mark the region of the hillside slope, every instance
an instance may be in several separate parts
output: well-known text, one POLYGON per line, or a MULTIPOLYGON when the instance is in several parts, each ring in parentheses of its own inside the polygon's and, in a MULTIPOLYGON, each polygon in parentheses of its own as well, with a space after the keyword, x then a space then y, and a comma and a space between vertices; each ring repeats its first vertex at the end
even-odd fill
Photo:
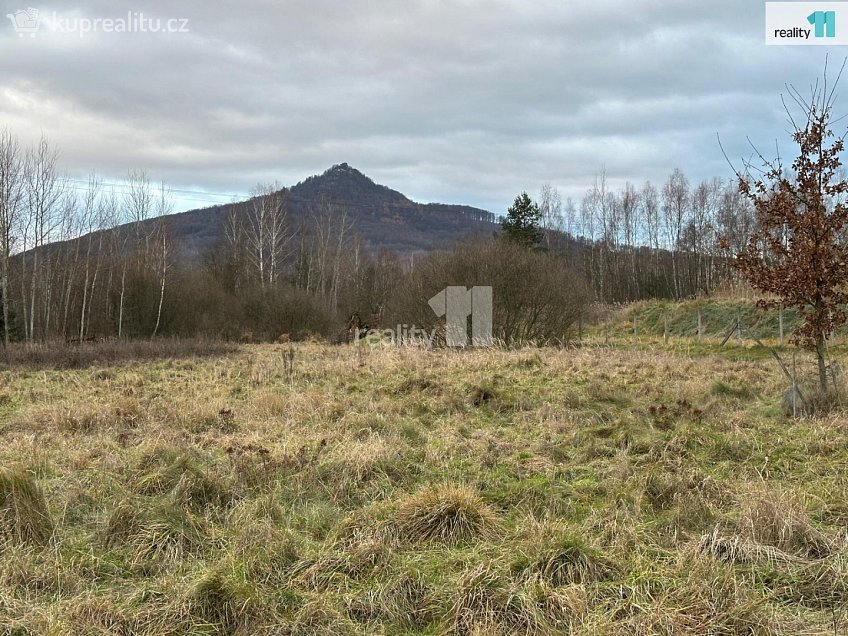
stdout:
MULTIPOLYGON (((632 337, 634 313, 639 337, 663 338, 667 322, 669 336, 673 338, 696 338, 698 333, 698 314, 701 316, 702 337, 706 339, 724 339, 730 331, 736 336, 734 329, 739 318, 746 338, 751 335, 773 344, 779 339, 780 327, 780 313, 778 309, 761 309, 754 300, 734 299, 702 299, 676 302, 658 300, 644 301, 628 304, 616 309, 596 327, 600 330, 606 328, 610 336, 627 339, 632 337)), ((789 340, 794 330, 802 324, 802 318, 796 308, 788 308, 783 311, 783 329, 785 341, 789 340)), ((848 327, 837 329, 836 335, 842 339, 848 334, 848 327)))
MULTIPOLYGON (((289 220, 291 227, 296 228, 308 223, 323 202, 329 202, 345 210, 352 226, 363 238, 367 249, 374 252, 387 248, 403 254, 429 251, 436 247, 449 244, 460 238, 476 235, 489 235, 496 227, 494 213, 469 206, 442 204, 423 204, 412 201, 401 193, 376 183, 348 164, 342 163, 332 167, 320 175, 310 177, 289 189, 289 220)), ((250 200, 236 203, 194 210, 168 216, 170 231, 187 255, 196 256, 215 246, 221 237, 222 220, 234 205, 240 214, 247 214, 250 208, 250 200)))

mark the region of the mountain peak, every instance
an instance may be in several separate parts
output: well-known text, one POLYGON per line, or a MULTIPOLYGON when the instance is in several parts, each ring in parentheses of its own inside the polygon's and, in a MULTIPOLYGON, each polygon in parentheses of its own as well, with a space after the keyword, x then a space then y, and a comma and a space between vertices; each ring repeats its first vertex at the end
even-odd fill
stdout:
POLYGON ((351 166, 346 162, 341 162, 343 163, 336 164, 331 167, 324 172, 324 176, 330 173, 340 174, 345 173, 355 174, 364 176, 361 172, 351 166))
MULTIPOLYGON (((290 188, 289 210, 291 227, 308 233, 320 219, 326 204, 334 204, 329 211, 335 213, 343 209, 345 222, 363 239, 366 249, 374 251, 386 249, 402 254, 419 253, 450 244, 464 236, 490 236, 496 219, 492 212, 467 206, 432 203, 424 204, 415 203, 399 192, 378 184, 344 161, 332 166, 319 175, 313 176, 290 188)), ((196 258, 210 250, 218 249, 224 237, 224 227, 231 212, 247 216, 255 211, 251 199, 242 202, 187 211, 169 217, 169 232, 180 246, 177 250, 188 258, 196 258)), ((154 218, 139 222, 153 224, 154 218)))
POLYGON ((413 203, 402 194, 385 186, 377 184, 371 179, 361 172, 347 163, 343 162, 332 166, 320 175, 312 176, 294 186, 291 190, 295 196, 306 199, 319 200, 324 197, 336 202, 374 205, 379 207, 387 205, 396 206, 409 206, 413 203))

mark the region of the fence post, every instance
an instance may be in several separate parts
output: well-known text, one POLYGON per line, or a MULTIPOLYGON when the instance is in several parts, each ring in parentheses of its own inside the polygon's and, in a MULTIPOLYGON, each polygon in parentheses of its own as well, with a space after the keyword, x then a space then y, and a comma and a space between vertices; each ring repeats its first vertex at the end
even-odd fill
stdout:
POLYGON ((669 339, 668 316, 666 312, 663 317, 664 323, 664 342, 667 346, 669 339))
POLYGON ((737 335, 738 341, 741 347, 743 341, 742 330, 743 330, 742 326, 741 309, 737 309, 737 335))
POLYGON ((793 348, 792 357, 792 402, 793 418, 797 418, 797 390, 796 367, 796 352, 793 348))
POLYGON ((702 314, 699 308, 697 315, 697 339, 700 343, 702 339, 702 314))
POLYGON ((782 347, 784 346, 784 325, 783 306, 781 305, 779 309, 779 346, 782 347))

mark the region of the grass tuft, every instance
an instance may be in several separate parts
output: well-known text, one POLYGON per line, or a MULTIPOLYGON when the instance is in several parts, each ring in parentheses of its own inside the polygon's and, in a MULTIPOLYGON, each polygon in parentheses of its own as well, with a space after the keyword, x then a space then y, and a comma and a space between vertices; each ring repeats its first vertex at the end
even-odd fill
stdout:
POLYGON ((770 546, 791 554, 803 557, 818 558, 828 556, 833 550, 833 540, 811 523, 806 512, 790 494, 780 489, 770 489, 762 488, 746 498, 742 503, 742 513, 737 525, 740 535, 760 545, 770 546))
POLYGON ((454 545, 492 536, 499 529, 499 523, 495 514, 476 493, 465 487, 446 484, 424 489, 402 501, 396 515, 396 522, 400 539, 413 544, 432 541, 448 545, 454 545))
POLYGON ((525 554, 515 560, 513 569, 521 572, 524 576, 537 575, 555 587, 600 582, 616 578, 618 573, 611 561, 599 550, 587 544, 581 539, 566 535, 561 535, 556 537, 546 538, 530 546, 529 554, 525 554))
POLYGON ((143 455, 139 465, 139 474, 136 481, 136 485, 139 492, 146 495, 155 495, 170 493, 177 503, 193 510, 202 510, 209 507, 228 507, 234 498, 232 487, 225 478, 219 475, 213 470, 205 467, 197 454, 184 452, 172 447, 155 447, 143 455))
POLYGON ((499 636, 569 633, 578 625, 587 610, 586 599, 579 591, 555 588, 537 577, 523 582, 514 582, 489 563, 481 563, 464 574, 459 582, 455 601, 451 610, 451 620, 445 632, 458 636, 491 634, 499 636))
POLYGON ((102 544, 108 548, 124 547, 129 549, 136 564, 145 570, 158 565, 178 562, 190 554, 196 553, 208 545, 204 522, 181 508, 167 502, 161 502, 148 507, 141 501, 127 501, 117 505, 108 517, 100 535, 102 544))
POLYGON ((195 617, 206 623, 213 625, 226 634, 234 633, 238 628, 246 625, 250 617, 250 596, 230 579, 218 572, 211 572, 204 576, 193 586, 188 595, 188 605, 190 613, 195 617))
POLYGON ((15 544, 42 546, 48 542, 54 532, 54 525, 43 493, 33 476, 19 469, 0 469, 0 539, 15 544))

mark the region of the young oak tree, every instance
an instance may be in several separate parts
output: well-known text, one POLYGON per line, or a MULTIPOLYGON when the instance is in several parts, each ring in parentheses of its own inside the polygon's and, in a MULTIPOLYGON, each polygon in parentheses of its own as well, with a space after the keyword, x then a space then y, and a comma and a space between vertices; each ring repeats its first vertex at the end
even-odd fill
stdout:
POLYGON ((779 160, 765 161, 761 178, 752 178, 750 169, 738 174, 740 192, 752 202, 755 211, 756 227, 747 244, 736 256, 735 265, 754 288, 772 296, 758 303, 761 307, 794 306, 799 310, 804 322, 793 335, 793 341, 816 352, 821 391, 827 389, 826 340, 835 329, 846 322, 844 305, 848 300, 848 209, 844 200, 848 184, 840 170, 845 137, 836 137, 831 129, 833 90, 828 92, 826 82, 824 88, 814 89, 810 99, 804 101, 795 89, 791 88, 793 99, 802 110, 803 118, 795 119, 787 107, 798 155, 787 172, 779 160))

